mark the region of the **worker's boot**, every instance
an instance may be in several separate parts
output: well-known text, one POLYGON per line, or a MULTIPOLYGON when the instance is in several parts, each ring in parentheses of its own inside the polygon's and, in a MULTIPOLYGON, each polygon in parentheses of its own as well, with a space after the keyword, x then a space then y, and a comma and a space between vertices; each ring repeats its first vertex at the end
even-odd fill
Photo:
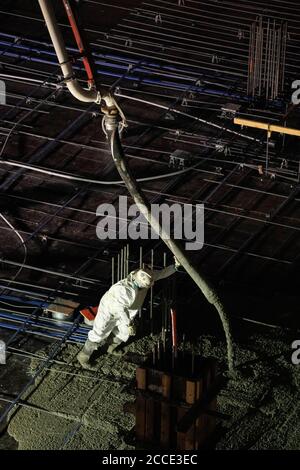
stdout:
POLYGON ((93 342, 88 339, 85 343, 83 349, 78 353, 77 358, 80 364, 84 369, 88 369, 92 370, 93 368, 90 364, 90 358, 93 352, 98 349, 99 345, 99 343, 97 343, 93 342))
POLYGON ((123 348, 120 345, 124 342, 118 338, 115 337, 113 340, 112 344, 108 347, 107 352, 108 354, 112 354, 118 356, 120 356, 124 354, 123 348))

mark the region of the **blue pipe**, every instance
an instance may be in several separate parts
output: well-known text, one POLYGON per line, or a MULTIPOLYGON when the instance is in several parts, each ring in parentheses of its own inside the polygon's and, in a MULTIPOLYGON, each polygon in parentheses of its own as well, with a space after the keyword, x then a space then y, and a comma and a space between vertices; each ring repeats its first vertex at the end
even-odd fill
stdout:
MULTIPOLYGON (((224 96, 237 99, 241 101, 248 102, 253 100, 248 97, 244 97, 238 94, 215 90, 210 88, 203 87, 199 87, 192 85, 180 85, 173 82, 169 82, 152 79, 141 78, 137 76, 129 75, 131 76, 126 76, 126 80, 137 82, 148 85, 158 85, 162 87, 169 88, 177 89, 181 91, 194 91, 199 93, 204 92, 211 95, 224 96)), ((57 66, 57 63, 42 59, 34 58, 29 56, 11 53, 6 51, 6 52, 0 50, 0 56, 2 51, 4 56, 15 58, 28 61, 33 62, 41 63, 49 65, 57 66)), ((119 74, 110 72, 107 72, 102 69, 97 69, 97 73, 107 76, 117 78, 123 77, 123 74, 119 74)), ((81 68, 72 66, 74 70, 82 70, 81 68)))
MULTIPOLYGON (((17 292, 21 292, 22 294, 35 295, 44 295, 45 297, 49 297, 49 293, 46 292, 42 290, 39 290, 39 292, 35 292, 23 289, 23 290, 11 287, 8 286, 10 285, 4 285, 0 284, 0 290, 4 291, 7 290, 17 292)), ((43 302, 42 299, 41 302, 43 302)))
MULTIPOLYGON (((185 72, 183 73, 189 72, 194 73, 193 71, 185 67, 184 70, 175 66, 162 64, 154 62, 150 62, 146 59, 135 59, 131 57, 122 56, 106 53, 102 53, 92 52, 92 56, 101 58, 108 59, 125 62, 127 61, 129 65, 125 66, 126 70, 130 64, 139 64, 160 69, 174 72, 178 73, 185 72)), ((15 44, 18 40, 25 41, 29 41, 25 38, 20 38, 17 36, 5 33, 0 32, 0 36, 13 39, 15 44)), ((48 47, 53 51, 53 47, 52 43, 42 42, 35 40, 30 40, 30 42, 35 42, 36 44, 48 47)), ((78 54, 77 48, 67 47, 67 51, 78 54)), ((48 51, 48 53, 56 57, 55 52, 48 51)), ((206 71, 204 76, 209 76, 206 71)), ((220 75, 222 74, 217 72, 216 75, 220 75)), ((30 49, 34 50, 33 48, 30 49)))
MULTIPOLYGON (((131 75, 126 75, 126 80, 137 82, 149 85, 157 85, 168 88, 174 88, 183 91, 205 92, 207 94, 224 96, 233 98, 247 102, 252 101, 252 98, 245 96, 220 90, 187 84, 177 84, 179 83, 155 79, 143 78, 139 76, 130 74, 131 75)), ((56 57, 55 53, 48 51, 44 51, 23 45, 16 44, 5 41, 0 41, 0 44, 6 48, 2 52, 4 56, 22 59, 27 61, 47 64, 57 66, 57 62, 12 52, 6 50, 8 46, 15 50, 20 49, 38 54, 50 55, 51 56, 56 57)), ((98 60, 94 61, 97 65, 101 65, 101 69, 97 69, 97 73, 116 78, 120 78, 124 76, 124 71, 129 67, 122 65, 108 63, 98 60), (102 67, 107 67, 121 69, 123 73, 116 73, 105 71, 102 67)), ((137 68, 134 70, 147 74, 153 75, 153 72, 142 68, 137 68)), ((78 70, 82 71, 84 67, 73 66, 74 70, 78 70)), ((171 75, 169 78, 173 78, 171 75)))
POLYGON ((50 304, 49 303, 45 303, 45 301, 31 300, 25 299, 20 297, 5 295, 0 295, 0 301, 2 300, 6 300, 18 302, 22 302, 23 304, 42 307, 43 308, 48 308, 46 307, 50 304))
MULTIPOLYGON (((173 82, 165 82, 157 80, 144 79, 127 74, 125 79, 132 81, 137 81, 141 83, 159 85, 167 87, 172 87, 184 91, 205 92, 203 93, 219 96, 224 96, 247 102, 251 102, 255 101, 252 97, 210 88, 187 85, 180 85, 173 82)), ((103 67, 118 68, 124 71, 128 70, 129 64, 139 64, 163 70, 179 73, 192 71, 185 67, 184 70, 174 66, 161 64, 143 59, 135 59, 131 57, 121 56, 110 54, 92 52, 92 56, 104 59, 127 61, 128 65, 114 64, 96 60, 95 63, 103 67)), ((2 41, 6 46, 24 48, 28 51, 34 51, 38 54, 42 53, 52 55, 56 60, 56 55, 53 51, 53 45, 50 43, 31 40, 38 44, 52 49, 49 51, 42 51, 38 49, 18 44, 16 43, 21 40, 26 41, 26 38, 21 38, 17 36, 0 32, 0 36, 13 39, 14 43, 9 43, 2 41)), ((123 78, 124 74, 116 74, 104 72, 102 68, 96 70, 100 74, 118 78, 123 78)), ((210 78, 214 79, 219 76, 222 76, 222 72, 217 72, 211 76, 207 71, 203 72, 200 71, 200 75, 202 74, 206 78, 210 78)), ((272 105, 281 108, 285 105, 284 100, 273 100, 272 105)), ((138 67, 134 67, 135 70, 146 74, 153 75, 153 71, 138 67)), ((67 50, 76 54, 78 54, 77 48, 68 47, 67 50)), ((53 62, 40 62, 57 66, 57 61, 53 62)), ((83 67, 73 66, 75 70, 83 71, 83 67)), ((32 60, 32 57, 25 57, 25 60, 32 60)), ((189 79, 195 81, 195 77, 189 79)), ((179 77, 174 77, 177 79, 182 79, 179 77)), ((169 78, 175 78, 170 75, 169 78)), ((230 83, 227 88, 230 88, 230 83)))
MULTIPOLYGON (((48 330, 43 330, 39 332, 37 331, 33 331, 25 329, 20 328, 19 326, 15 326, 10 324, 4 323, 0 321, 0 328, 9 329, 9 330, 18 331, 23 332, 21 331, 26 331, 29 333, 34 334, 38 336, 43 336, 43 332, 48 336, 56 339, 60 339, 64 338, 65 334, 56 332, 56 333, 46 331, 48 330)), ((72 335, 70 335, 69 339, 77 343, 83 344, 86 340, 86 336, 85 338, 74 338, 72 333, 72 335)))
MULTIPOLYGON (((57 322, 52 322, 46 319, 40 318, 34 318, 33 319, 29 318, 27 320, 27 324, 34 325, 38 325, 38 324, 45 327, 45 328, 50 327, 56 327, 62 330, 68 330, 70 326, 70 322, 65 324, 57 322)), ((0 318, 6 319, 7 320, 24 321, 24 315, 21 313, 13 313, 0 310, 0 318)), ((82 327, 78 326, 76 330, 78 334, 87 335, 88 332, 90 328, 87 326, 82 327)))

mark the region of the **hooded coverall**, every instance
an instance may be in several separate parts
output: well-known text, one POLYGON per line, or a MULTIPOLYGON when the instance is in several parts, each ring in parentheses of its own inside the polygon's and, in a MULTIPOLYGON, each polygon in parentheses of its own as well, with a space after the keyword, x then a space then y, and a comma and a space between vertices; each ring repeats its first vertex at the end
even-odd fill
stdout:
MULTIPOLYGON (((116 283, 105 293, 101 299, 92 330, 88 333, 88 339, 92 342, 102 344, 108 337, 112 333, 117 341, 122 342, 126 342, 130 335, 130 325, 142 306, 149 288, 139 288, 134 280, 134 275, 136 271, 133 271, 124 279, 116 283)), ((153 280, 157 281, 168 277, 176 272, 175 265, 171 265, 160 271, 153 271, 153 280)))

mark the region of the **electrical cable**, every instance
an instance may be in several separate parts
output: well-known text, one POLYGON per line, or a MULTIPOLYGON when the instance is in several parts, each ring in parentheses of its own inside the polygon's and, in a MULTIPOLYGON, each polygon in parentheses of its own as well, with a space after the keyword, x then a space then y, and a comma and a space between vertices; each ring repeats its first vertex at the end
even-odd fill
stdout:
MULTIPOLYGON (((100 185, 117 185, 124 184, 123 180, 111 181, 104 181, 86 178, 78 177, 74 175, 48 170, 30 165, 14 162, 10 161, 0 160, 0 164, 6 164, 12 166, 23 168, 33 171, 70 180, 100 185)), ((144 182, 156 180, 170 177, 180 175, 186 173, 194 168, 192 165, 191 167, 181 170, 160 175, 156 175, 151 177, 138 178, 137 181, 140 182, 144 182)), ((220 174, 215 172, 214 174, 220 174)))
POLYGON ((16 273, 13 277, 8 284, 8 286, 10 285, 12 281, 13 281, 18 277, 26 263, 27 257, 27 247, 23 238, 19 232, 13 226, 1 212, 0 211, 0 216, 4 221, 18 237, 21 240, 24 251, 24 254, 23 261, 20 267, 16 273))
POLYGON ((17 308, 28 309, 32 309, 36 308, 36 305, 23 305, 11 304, 2 300, 0 300, 0 304, 6 305, 12 307, 17 308))

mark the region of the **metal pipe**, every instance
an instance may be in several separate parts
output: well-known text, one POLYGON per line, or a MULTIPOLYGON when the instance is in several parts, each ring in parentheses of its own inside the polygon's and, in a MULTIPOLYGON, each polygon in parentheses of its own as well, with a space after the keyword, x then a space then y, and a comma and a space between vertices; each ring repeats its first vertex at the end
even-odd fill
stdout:
POLYGON ((62 0, 69 20, 79 51, 82 57, 83 64, 87 74, 89 87, 91 88, 95 86, 95 81, 93 76, 93 72, 91 67, 90 62, 84 47, 82 40, 81 35, 78 28, 77 23, 75 18, 70 4, 68 0, 62 0))
MULTIPOLYGON (((13 331, 15 331, 15 335, 16 334, 22 331, 33 335, 49 338, 61 339, 62 337, 63 336, 57 333, 52 333, 48 332, 44 333, 40 331, 31 330, 27 328, 25 329, 20 329, 20 327, 16 325, 13 325, 8 323, 0 322, 0 327, 6 329, 13 331)), ((67 342, 78 344, 83 344, 86 340, 86 335, 81 339, 77 338, 79 339, 74 340, 72 335, 68 341, 67 342)), ((1 419, 0 417, 0 421, 1 423, 1 419)))
POLYGON ((68 55, 60 29, 58 25, 52 5, 49 0, 38 0, 45 22, 53 44, 66 84, 71 94, 80 101, 100 103, 101 99, 101 96, 99 92, 93 89, 87 90, 83 89, 74 75, 72 63, 68 55))

